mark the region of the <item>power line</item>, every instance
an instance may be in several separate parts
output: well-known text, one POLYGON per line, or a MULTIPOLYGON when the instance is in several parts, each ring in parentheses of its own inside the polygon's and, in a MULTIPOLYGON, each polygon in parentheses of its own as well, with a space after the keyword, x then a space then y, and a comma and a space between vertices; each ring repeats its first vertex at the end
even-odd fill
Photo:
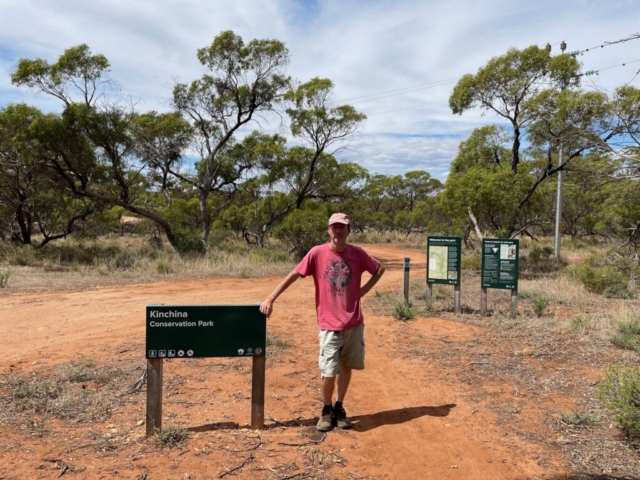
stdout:
POLYGON ((640 39, 640 33, 636 33, 624 38, 615 41, 602 43, 602 44, 587 48, 583 50, 577 50, 569 53, 569 55, 575 56, 583 54, 597 48, 603 48, 614 45, 638 39, 640 39))
POLYGON ((446 80, 436 84, 432 84, 429 86, 419 88, 415 88, 415 89, 387 95, 377 94, 383 96, 377 96, 376 98, 372 98, 367 100, 362 100, 354 102, 349 102, 352 104, 356 104, 368 102, 386 98, 404 94, 411 93, 437 87, 446 85, 457 82, 459 80, 457 79, 446 80))
POLYGON ((596 70, 588 70, 578 76, 587 76, 596 75, 603 71, 611 69, 625 66, 631 64, 640 62, 640 59, 632 61, 616 65, 603 68, 596 70))
POLYGON ((408 107, 407 107, 391 110, 369 114, 367 114, 367 117, 389 113, 398 111, 403 110, 418 108, 426 106, 431 105, 439 104, 449 102, 446 100, 443 100, 439 101, 420 104, 408 107))
MULTIPOLYGON (((402 94, 443 85, 457 81, 461 77, 456 77, 449 79, 426 83, 392 90, 382 91, 377 93, 355 97, 340 100, 340 102, 349 102, 353 100, 357 100, 365 98, 374 97, 385 95, 385 97, 380 98, 387 98, 385 94, 397 92, 401 92, 394 94, 397 95, 402 94), (410 90, 408 91, 402 91, 404 90, 410 90)), ((388 95, 389 96, 395 96, 393 95, 388 95)), ((371 99, 376 100, 377 98, 371 99)), ((371 101, 369 100, 363 100, 366 101, 371 101)), ((357 103, 362 103, 360 102, 354 102, 357 103)))

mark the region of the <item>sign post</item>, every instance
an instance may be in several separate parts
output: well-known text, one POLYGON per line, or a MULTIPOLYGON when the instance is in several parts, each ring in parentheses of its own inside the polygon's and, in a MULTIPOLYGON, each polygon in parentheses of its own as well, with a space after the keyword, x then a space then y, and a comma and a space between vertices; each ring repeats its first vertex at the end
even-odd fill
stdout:
POLYGON ((259 305, 181 306, 149 305, 146 310, 146 324, 147 394, 146 435, 151 436, 162 430, 162 408, 163 362, 165 358, 178 359, 220 357, 253 357, 251 427, 257 429, 264 427, 265 369, 266 332, 266 318, 259 310, 259 305))
POLYGON ((486 315, 487 311, 487 289, 490 288, 511 290, 511 306, 510 313, 513 318, 517 313, 517 301, 519 258, 519 240, 511 239, 483 239, 482 244, 482 265, 481 280, 482 294, 481 315, 486 315))
POLYGON ((407 306, 409 302, 409 298, 410 266, 410 258, 405 256, 404 261, 404 268, 403 285, 404 301, 407 306))
POLYGON ((427 295, 426 293, 427 302, 430 302, 432 297, 432 284, 437 284, 454 285, 454 309, 455 313, 460 313, 461 253, 461 237, 429 236, 427 240, 427 295))

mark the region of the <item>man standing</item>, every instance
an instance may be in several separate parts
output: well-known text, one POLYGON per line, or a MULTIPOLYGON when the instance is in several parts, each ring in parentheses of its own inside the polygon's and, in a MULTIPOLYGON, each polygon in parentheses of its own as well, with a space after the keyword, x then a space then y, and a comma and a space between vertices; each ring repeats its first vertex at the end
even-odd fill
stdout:
POLYGON ((322 373, 324 406, 316 428, 320 431, 329 431, 335 426, 345 430, 352 426, 343 407, 343 403, 351 378, 352 369, 360 370, 364 368, 365 345, 363 336, 364 326, 360 299, 377 283, 385 270, 383 265, 360 248, 346 243, 350 230, 350 217, 343 213, 335 213, 330 218, 328 224, 329 243, 317 246, 311 249, 304 258, 260 306, 260 311, 268 317, 272 314, 274 301, 292 284, 300 277, 313 276, 315 287, 315 294, 320 347, 319 364, 322 373), (373 276, 361 288, 361 277, 365 270, 373 276), (336 379, 337 377, 337 402, 332 403, 336 379))

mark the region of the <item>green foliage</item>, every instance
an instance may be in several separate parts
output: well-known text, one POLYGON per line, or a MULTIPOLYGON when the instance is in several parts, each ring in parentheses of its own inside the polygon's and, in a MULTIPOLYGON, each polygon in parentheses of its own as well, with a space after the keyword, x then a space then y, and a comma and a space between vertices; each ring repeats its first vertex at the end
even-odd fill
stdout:
POLYGON ((615 345, 621 348, 632 350, 640 353, 640 321, 637 317, 631 320, 620 322, 617 326, 617 333, 609 340, 615 345))
POLYGON ((631 437, 640 440, 640 368, 636 367, 620 367, 610 366, 605 370, 605 375, 599 385, 600 400, 613 414, 616 421, 620 427, 628 433, 631 437))
POLYGON ((531 301, 532 308, 538 317, 541 317, 549 303, 549 298, 543 295, 536 295, 531 301))
POLYGON ((570 267, 569 272, 584 285, 587 290, 611 298, 630 298, 632 295, 628 288, 628 278, 620 271, 609 265, 600 265, 598 257, 590 256, 581 264, 570 267))
POLYGON ((462 255, 461 268, 462 270, 481 271, 481 265, 482 261, 480 253, 470 253, 462 255))
POLYGON ((167 275, 173 273, 173 269, 172 265, 168 262, 164 260, 161 260, 157 262, 155 266, 156 272, 162 275, 167 275))
POLYGON ((175 244, 174 246, 177 252, 181 255, 203 255, 205 252, 205 248, 200 235, 195 231, 183 230, 175 231, 175 244))
POLYGON ((411 320, 415 317, 415 313, 410 303, 408 304, 403 301, 405 300, 398 300, 394 305, 392 314, 395 319, 402 321, 406 321, 411 320))
POLYGON ((581 427, 594 425, 599 422, 599 418, 593 414, 588 412, 582 413, 576 410, 572 410, 570 413, 560 412, 561 420, 564 424, 575 427, 581 427))
POLYGON ((287 245, 288 251, 294 254, 295 258, 300 259, 314 246, 321 244, 326 243, 328 239, 327 228, 328 215, 325 209, 321 208, 314 209, 310 208, 303 208, 305 209, 296 210, 287 216, 281 225, 274 232, 276 237, 282 239, 287 245))
POLYGON ((10 269, 5 271, 1 271, 0 274, 0 288, 4 288, 7 286, 9 278, 10 278, 11 273, 10 269))

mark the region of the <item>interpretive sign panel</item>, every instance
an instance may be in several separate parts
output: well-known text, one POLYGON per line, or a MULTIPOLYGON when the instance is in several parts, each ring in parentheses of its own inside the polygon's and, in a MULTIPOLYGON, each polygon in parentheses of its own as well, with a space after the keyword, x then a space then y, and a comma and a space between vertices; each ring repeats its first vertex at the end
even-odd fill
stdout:
POLYGON ((429 236, 427 240, 427 283, 445 284, 452 285, 460 285, 461 261, 461 237, 429 236))
POLYGON ((259 305, 182 306, 152 305, 146 307, 146 359, 264 356, 266 343, 266 318, 259 310, 259 305))
POLYGON ((481 288, 507 289, 517 290, 518 286, 519 248, 519 240, 509 239, 483 239, 482 244, 482 259, 481 288))

